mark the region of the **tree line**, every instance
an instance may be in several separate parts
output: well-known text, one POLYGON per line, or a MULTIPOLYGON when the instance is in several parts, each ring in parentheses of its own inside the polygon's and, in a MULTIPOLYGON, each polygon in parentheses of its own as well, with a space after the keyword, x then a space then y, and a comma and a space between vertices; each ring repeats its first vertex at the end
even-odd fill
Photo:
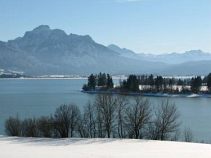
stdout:
POLYGON ((190 92, 195 93, 199 93, 201 89, 201 86, 207 86, 208 90, 207 92, 211 93, 211 73, 209 74, 203 78, 200 76, 193 77, 189 79, 184 79, 178 78, 180 79, 172 78, 165 78, 161 76, 159 76, 153 77, 153 75, 147 76, 141 76, 140 79, 140 84, 143 85, 148 85, 151 87, 149 88, 151 91, 158 92, 164 92, 179 93, 179 89, 173 89, 173 86, 182 86, 181 94, 182 93, 186 93, 190 92), (191 88, 187 88, 188 85, 191 88))
MULTIPOLYGON (((62 105, 56 109, 53 115, 33 118, 20 119, 18 116, 14 117, 9 117, 5 122, 5 130, 7 135, 12 136, 35 137, 40 137, 63 138, 70 137, 93 138, 127 138, 142 139, 165 140, 177 140, 180 123, 179 120, 179 114, 175 105, 168 100, 164 100, 161 104, 152 106, 148 99, 136 96, 129 100, 123 96, 116 96, 101 94, 96 96, 93 102, 89 102, 81 111, 79 107, 73 104, 67 105, 62 105)), ((187 137, 185 137, 190 139, 190 134, 186 133, 187 137)))
POLYGON ((165 93, 201 93, 201 87, 203 86, 207 86, 207 91, 202 92, 205 93, 211 93, 211 73, 204 77, 198 76, 190 78, 178 78, 168 77, 149 75, 130 75, 124 80, 120 80, 120 84, 114 88, 113 80, 112 79, 111 75, 103 73, 98 73, 100 74, 96 75, 91 74, 88 78, 88 83, 83 86, 83 90, 85 91, 100 90, 111 90, 115 92, 134 92, 138 93, 143 92, 147 93, 148 92, 156 93, 160 92, 165 93), (148 87, 144 87, 146 88, 140 90, 139 86, 141 85, 145 85, 148 87), (181 88, 180 90, 178 87, 179 85, 181 88))
POLYGON ((85 91, 95 90, 97 86, 98 88, 99 86, 102 90, 111 89, 112 89, 114 85, 113 82, 112 76, 109 74, 102 73, 100 72, 101 73, 94 75, 95 74, 91 74, 88 78, 88 83, 83 85, 83 88, 81 88, 85 91))
POLYGON ((149 86, 141 91, 144 92, 152 92, 179 93, 199 93, 201 88, 201 86, 207 86, 208 90, 207 92, 211 93, 211 73, 209 74, 203 78, 200 76, 193 77, 188 79, 176 78, 169 78, 161 76, 146 75, 136 76, 135 78, 135 75, 129 75, 128 79, 121 82, 120 83, 120 87, 126 89, 130 91, 134 91, 135 88, 137 92, 138 91, 139 85, 145 85, 149 86), (175 86, 182 86, 182 90, 180 92, 178 88, 172 88, 175 86), (136 85, 134 86, 137 87, 132 89, 127 86, 128 84, 131 85, 136 85), (132 78, 132 84, 129 82, 132 78), (187 88, 188 85, 191 88, 187 88))

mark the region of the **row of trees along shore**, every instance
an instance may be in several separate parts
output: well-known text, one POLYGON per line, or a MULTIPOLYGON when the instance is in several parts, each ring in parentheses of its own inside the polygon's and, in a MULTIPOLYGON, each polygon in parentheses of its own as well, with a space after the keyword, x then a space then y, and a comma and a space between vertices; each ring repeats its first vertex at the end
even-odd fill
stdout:
POLYGON ((83 90, 87 91, 90 90, 95 90, 97 86, 98 88, 99 86, 102 90, 111 89, 112 89, 114 85, 113 82, 113 80, 110 74, 100 73, 97 75, 91 74, 88 78, 88 82, 89 83, 85 84, 84 83, 83 90))
POLYGON ((120 80, 119 86, 114 87, 113 81, 111 75, 103 73, 99 73, 98 75, 91 74, 88 78, 88 83, 83 86, 83 90, 85 91, 102 90, 111 90, 119 92, 143 92, 156 93, 160 92, 165 93, 202 93, 201 88, 202 86, 206 86, 208 90, 203 90, 203 93, 211 93, 211 73, 204 77, 198 76, 190 78, 181 78, 165 77, 161 76, 145 75, 129 75, 127 79, 123 80, 120 80), (140 90, 139 86, 141 86, 145 87, 140 90))
MULTIPOLYGON (((17 116, 8 118, 5 123, 5 130, 8 136, 37 137, 64 138, 69 137, 94 138, 128 138, 141 139, 164 140, 179 140, 179 128, 180 124, 178 111, 175 105, 167 100, 163 100, 161 104, 152 106, 150 101, 139 96, 133 97, 129 100, 128 97, 124 97, 119 95, 111 96, 113 95, 98 94, 92 104, 90 101, 84 108, 82 112, 77 105, 72 104, 68 105, 62 105, 56 109, 55 113, 49 116, 45 116, 37 118, 27 118, 22 120, 17 116)), ((190 131, 186 131, 184 135, 184 141, 192 141, 192 136, 190 131)))

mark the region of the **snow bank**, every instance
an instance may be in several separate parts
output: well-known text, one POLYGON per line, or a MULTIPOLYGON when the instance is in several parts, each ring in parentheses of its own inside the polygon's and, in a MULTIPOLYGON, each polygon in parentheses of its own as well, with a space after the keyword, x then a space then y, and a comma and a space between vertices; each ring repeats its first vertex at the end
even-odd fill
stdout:
POLYGON ((20 138, 4 137, 0 137, 0 158, 211 158, 211 145, 205 144, 184 143, 178 142, 157 141, 139 140, 135 140, 127 139, 123 140, 117 139, 52 139, 30 138, 20 138))
POLYGON ((189 98, 193 98, 200 97, 200 95, 196 94, 192 94, 187 96, 189 98))

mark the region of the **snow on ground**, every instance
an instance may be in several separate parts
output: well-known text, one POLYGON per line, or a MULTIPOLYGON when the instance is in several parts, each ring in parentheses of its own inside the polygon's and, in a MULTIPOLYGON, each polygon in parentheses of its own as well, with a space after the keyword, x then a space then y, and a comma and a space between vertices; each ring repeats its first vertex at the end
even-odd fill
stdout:
POLYGON ((124 139, 126 140, 114 139, 76 139, 78 138, 70 139, 50 139, 36 138, 32 138, 0 137, 0 158, 211 158, 211 145, 205 144, 184 143, 178 142, 158 141, 138 140, 124 139))

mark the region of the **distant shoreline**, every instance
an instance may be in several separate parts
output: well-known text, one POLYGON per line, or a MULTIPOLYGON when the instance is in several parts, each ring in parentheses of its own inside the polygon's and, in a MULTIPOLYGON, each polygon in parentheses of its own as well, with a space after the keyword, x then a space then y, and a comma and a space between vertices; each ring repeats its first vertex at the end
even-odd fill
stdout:
MULTIPOLYGON (((138 96, 153 97, 162 97, 179 98, 211 98, 211 94, 193 94, 195 93, 189 94, 179 94, 161 93, 151 93, 133 92, 124 92, 106 91, 87 91, 81 90, 81 92, 89 94, 117 94, 131 96, 138 96)), ((0 78, 0 80, 85 80, 88 78, 86 77, 69 77, 63 78, 57 77, 53 78, 55 77, 26 77, 24 78, 0 78)))
POLYGON ((0 78, 0 80, 55 80, 53 79, 59 80, 57 79, 64 80, 84 80, 88 78, 85 77, 78 77, 74 78, 74 77, 60 78, 61 77, 54 78, 48 77, 44 78, 40 77, 31 77, 27 78, 0 78))
MULTIPOLYGON (((62 79, 60 80, 65 79, 63 80, 68 79, 75 79, 80 80, 80 79, 84 80, 89 78, 87 77, 28 77, 14 78, 16 77, 12 78, 13 77, 9 78, 0 78, 0 80, 5 80, 9 79, 7 80, 13 79, 22 80, 26 79, 24 80, 28 80, 39 79, 37 80, 42 79, 44 80, 45 79, 62 79)), ((114 77, 114 80, 124 79, 126 77, 114 77)))
POLYGON ((177 94, 161 93, 143 93, 139 92, 141 93, 135 92, 121 92, 105 91, 86 91, 82 90, 81 92, 91 94, 117 94, 124 95, 133 96, 137 96, 154 97, 163 97, 180 98, 211 98, 211 94, 193 94, 195 93, 191 94, 177 94))

